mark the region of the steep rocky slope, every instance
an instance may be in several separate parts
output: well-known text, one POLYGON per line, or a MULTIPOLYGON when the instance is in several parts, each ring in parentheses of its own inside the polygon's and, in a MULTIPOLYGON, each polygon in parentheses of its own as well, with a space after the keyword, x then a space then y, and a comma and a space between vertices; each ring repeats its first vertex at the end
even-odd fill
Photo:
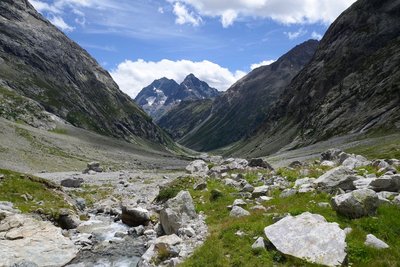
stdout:
POLYGON ((21 120, 34 126, 40 126, 42 122, 51 121, 51 113, 63 118, 74 125, 104 134, 129 140, 137 136, 159 143, 167 143, 172 142, 129 97, 120 91, 118 87, 109 74, 84 50, 66 36, 38 13, 34 9, 27 0, 2 0, 0 4, 0 115, 9 119, 21 120), (21 109, 20 103, 24 103, 28 112, 21 109))
POLYGON ((314 40, 310 40, 297 46, 270 65, 257 68, 235 84, 222 95, 215 100, 212 106, 212 115, 197 129, 185 136, 180 142, 184 145, 196 150, 211 150, 228 145, 243 138, 251 135, 265 119, 268 114, 270 107, 278 98, 284 89, 290 82, 295 75, 311 60, 319 41, 314 40))
POLYGON ((213 101, 210 99, 203 99, 205 100, 184 101, 179 104, 173 108, 161 117, 158 121, 158 125, 168 132, 172 136, 175 141, 181 138, 192 130, 208 118, 211 113, 212 105, 213 101))
POLYGON ((149 115, 157 121, 166 113, 183 101, 189 101, 207 99, 212 99, 216 97, 220 94, 218 90, 212 88, 205 82, 200 80, 192 74, 189 74, 180 85, 173 80, 163 78, 156 80, 151 84, 143 89, 138 95, 135 100, 149 115))
POLYGON ((263 155, 268 154, 286 146, 287 149, 317 142, 335 136, 357 133, 361 134, 371 131, 382 133, 400 130, 400 1, 382 0, 359 0, 348 9, 331 25, 323 39, 313 59, 299 74, 285 90, 258 134, 235 149, 237 154, 248 153, 254 155, 263 155))

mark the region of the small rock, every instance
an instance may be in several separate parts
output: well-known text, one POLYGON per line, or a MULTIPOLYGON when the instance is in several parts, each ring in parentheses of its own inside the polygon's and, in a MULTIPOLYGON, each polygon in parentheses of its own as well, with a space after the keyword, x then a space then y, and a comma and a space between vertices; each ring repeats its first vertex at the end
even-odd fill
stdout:
POLYGON ((203 190, 207 188, 207 183, 203 181, 203 182, 196 183, 193 187, 194 190, 199 190, 199 191, 203 190))
POLYGON ((240 230, 239 229, 236 233, 235 231, 235 235, 241 237, 246 236, 246 233, 240 230))
POLYGON ((295 189, 286 189, 282 191, 280 195, 280 198, 285 198, 295 195, 297 192, 297 190, 295 189))
POLYGON ((383 241, 379 239, 375 236, 371 234, 368 234, 366 238, 366 240, 364 244, 368 246, 373 247, 377 249, 384 249, 389 248, 389 245, 387 244, 383 241))
POLYGON ((318 205, 319 207, 328 208, 330 207, 330 204, 326 202, 322 202, 318 203, 318 205))
POLYGON ((273 197, 263 196, 261 196, 257 198, 256 201, 261 202, 259 203, 266 202, 267 202, 273 199, 273 197))
POLYGON ((354 230, 352 228, 348 227, 347 227, 343 230, 347 236, 349 234, 354 230))
POLYGON ((264 206, 260 205, 257 205, 252 207, 249 209, 256 211, 266 211, 267 210, 264 206))
POLYGON ((262 196, 266 196, 270 191, 270 187, 268 186, 258 186, 260 187, 255 187, 253 192, 252 193, 252 197, 255 198, 262 196))
POLYGON ((270 170, 274 170, 270 164, 266 161, 261 158, 254 158, 250 160, 248 164, 249 167, 258 167, 270 170))
POLYGON ((332 168, 336 166, 336 163, 332 161, 326 160, 324 161, 322 161, 320 165, 322 166, 331 167, 332 167, 332 168))
POLYGON ((252 245, 252 249, 264 249, 265 247, 265 245, 263 237, 259 237, 252 245))
POLYGON ((186 167, 186 171, 191 174, 196 175, 203 176, 207 175, 207 174, 209 170, 208 166, 206 162, 202 160, 196 160, 192 162, 186 167))
POLYGON ((184 228, 179 229, 179 231, 178 231, 181 235, 185 235, 189 237, 192 237, 196 235, 196 233, 191 227, 188 227, 184 228))
POLYGON ((76 206, 82 211, 86 208, 86 200, 82 198, 77 198, 75 201, 76 206))
POLYGON ((248 192, 250 193, 254 191, 254 186, 250 185, 252 184, 246 183, 241 190, 241 192, 248 192))
POLYGON ((73 229, 77 228, 80 223, 80 221, 78 217, 72 213, 73 212, 67 209, 60 209, 59 214, 58 223, 62 229, 67 229, 65 230, 73 229))
POLYGON ((85 181, 81 178, 68 178, 61 181, 61 186, 71 188, 77 188, 81 187, 81 184, 85 181))
POLYGON ((242 199, 237 199, 233 202, 232 206, 236 206, 243 207, 247 205, 247 203, 242 199))
POLYGON ((240 217, 249 216, 250 214, 251 213, 242 208, 238 206, 233 206, 231 211, 230 213, 230 217, 240 217))

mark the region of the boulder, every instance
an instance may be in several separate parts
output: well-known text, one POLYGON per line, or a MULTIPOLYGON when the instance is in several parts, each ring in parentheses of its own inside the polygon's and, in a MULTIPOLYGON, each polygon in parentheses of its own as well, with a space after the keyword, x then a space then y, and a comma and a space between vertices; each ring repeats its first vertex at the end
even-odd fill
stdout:
POLYGON ((64 229, 68 230, 77 228, 80 223, 81 223, 79 219, 71 210, 67 209, 60 209, 59 213, 59 217, 57 221, 59 225, 62 229, 64 229))
POLYGON ((263 186, 255 187, 252 193, 252 197, 255 198, 262 196, 266 196, 270 191, 270 187, 265 185, 263 186))
POLYGON ((379 239, 375 236, 371 234, 368 234, 366 237, 366 241, 363 243, 367 246, 369 246, 378 249, 384 249, 389 248, 389 245, 387 244, 383 241, 379 239))
POLYGON ((372 179, 368 186, 368 187, 376 192, 387 191, 391 192, 395 192, 399 191, 400 187, 400 175, 395 175, 391 176, 387 175, 385 175, 375 179, 372 179))
POLYGON ((288 216, 269 226, 264 229, 265 234, 268 239, 281 253, 299 258, 317 264, 329 266, 339 266, 343 264, 346 258, 346 244, 345 240, 346 236, 345 232, 341 229, 337 223, 329 223, 320 215, 307 212, 297 216, 288 216))
POLYGON ((336 196, 332 198, 332 206, 335 211, 340 214, 350 218, 359 218, 365 216, 374 215, 379 205, 379 199, 377 194, 373 190, 367 189, 359 189, 354 191, 336 196))
POLYGON ((203 176, 207 175, 207 174, 209 170, 208 166, 206 162, 202 160, 196 160, 187 165, 186 170, 189 173, 195 175, 203 176))
POLYGON ((197 216, 191 195, 188 191, 181 191, 175 198, 171 199, 166 202, 165 207, 160 213, 160 222, 164 231, 168 235, 173 234, 177 234, 179 229, 188 222, 192 220, 197 218, 197 216))
POLYGON ((231 211, 230 213, 230 217, 240 217, 249 216, 250 214, 251 213, 242 208, 238 206, 233 206, 231 211))
POLYGON ((299 168, 303 166, 303 163, 299 161, 294 161, 290 163, 288 167, 291 168, 299 168))
POLYGON ((340 166, 330 170, 324 174, 314 181, 314 184, 321 190, 328 192, 332 192, 339 188, 345 190, 351 190, 355 189, 353 181, 357 180, 357 177, 352 175, 354 173, 350 169, 340 166))
POLYGON ((241 170, 245 169, 248 165, 248 161, 244 159, 236 158, 229 158, 223 162, 223 167, 227 170, 241 170))
POLYGON ((5 233, 5 238, 0 238, 0 266, 11 266, 25 261, 32 264, 27 266, 63 266, 69 263, 77 255, 78 251, 71 240, 62 235, 62 230, 51 223, 46 221, 39 221, 28 216, 19 214, 13 214, 8 216, 0 222, 0 237, 5 233))
POLYGON ((282 191, 280 195, 280 198, 286 198, 294 195, 297 194, 297 190, 295 189, 286 189, 282 191))
POLYGON ((139 207, 134 207, 129 205, 123 204, 121 208, 122 208, 122 212, 121 217, 122 222, 129 226, 134 227, 136 227, 142 225, 147 225, 150 220, 150 215, 149 211, 143 208, 139 207))
POLYGON ((249 160, 248 165, 250 167, 258 167, 270 170, 273 170, 273 167, 266 161, 261 158, 254 158, 249 160))
POLYGON ((81 178, 68 178, 61 181, 61 186, 71 188, 77 188, 81 187, 81 184, 85 181, 81 178))
POLYGON ((315 178, 311 178, 305 177, 307 178, 297 179, 295 182, 294 187, 297 188, 305 184, 313 184, 316 179, 315 178))
POLYGON ((371 165, 379 169, 384 169, 390 167, 389 163, 384 160, 380 159, 372 161, 371 165))
POLYGON ((321 153, 321 161, 334 161, 339 160, 340 154, 344 152, 343 151, 339 149, 333 148, 321 153))
POLYGON ((326 167, 332 167, 332 168, 336 166, 336 163, 333 161, 325 160, 323 161, 322 161, 320 165, 326 167))
POLYGON ((368 160, 362 156, 358 155, 354 156, 349 157, 342 162, 342 166, 346 167, 350 169, 353 169, 361 167, 366 166, 371 163, 368 160))
POLYGON ((87 169, 82 173, 86 173, 91 174, 99 172, 103 172, 103 168, 101 167, 99 162, 89 162, 91 163, 87 163, 87 169))
POLYGON ((241 192, 246 192, 250 193, 254 191, 254 186, 248 183, 246 183, 241 190, 241 192))

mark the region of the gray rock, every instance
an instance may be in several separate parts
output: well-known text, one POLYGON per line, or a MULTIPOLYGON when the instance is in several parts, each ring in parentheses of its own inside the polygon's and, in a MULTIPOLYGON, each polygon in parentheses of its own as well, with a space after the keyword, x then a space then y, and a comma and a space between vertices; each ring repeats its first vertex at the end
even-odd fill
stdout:
POLYGON ((282 191, 280 195, 280 198, 286 198, 294 195, 297 194, 297 190, 295 189, 286 189, 282 191))
POLYGON ((400 207, 400 194, 399 196, 395 197, 392 202, 394 202, 392 203, 400 207))
POLYGON ((258 237, 260 238, 257 238, 255 242, 252 245, 252 249, 264 249, 265 247, 265 245, 263 237, 258 237))
POLYGON ((68 178, 61 181, 61 186, 71 188, 77 188, 81 187, 81 184, 85 181, 81 178, 68 178))
POLYGON ((240 217, 249 216, 250 214, 249 212, 242 208, 238 206, 233 206, 231 211, 230 213, 230 217, 240 217))
POLYGON ((307 178, 297 179, 295 182, 295 183, 294 187, 296 188, 301 186, 305 184, 313 184, 316 179, 315 178, 311 178, 305 177, 307 178))
POLYGON ((176 197, 167 201, 166 206, 160 213, 160 222, 164 231, 168 235, 173 234, 177 234, 180 228, 186 223, 193 219, 197 218, 197 216, 193 202, 189 192, 185 191, 181 191, 176 197))
POLYGON ((194 237, 196 234, 195 230, 192 229, 194 228, 188 227, 184 228, 179 229, 180 236, 181 235, 185 235, 189 237, 194 237))
POLYGON ((369 234, 366 236, 366 240, 364 244, 367 246, 373 247, 377 249, 384 249, 389 248, 389 245, 387 244, 383 241, 379 239, 375 236, 371 234, 369 234))
POLYGON ((355 156, 349 157, 347 159, 343 161, 342 166, 346 167, 350 169, 353 169, 361 167, 366 166, 371 163, 367 160, 367 159, 359 155, 355 156))
POLYGON ((398 176, 392 176, 384 175, 384 176, 374 179, 369 183, 368 188, 369 188, 377 192, 386 191, 395 192, 399 191, 400 187, 400 175, 398 176))
POLYGON ((352 190, 356 188, 353 183, 357 178, 356 176, 352 176, 353 172, 349 169, 340 165, 339 167, 333 169, 329 171, 322 175, 317 179, 314 182, 318 188, 324 191, 331 192, 339 188, 345 190, 352 190))
POLYGON ((204 181, 197 183, 193 186, 194 191, 195 190, 199 190, 199 191, 203 190, 207 188, 207 183, 204 181))
POLYGON ((150 215, 149 211, 143 208, 139 207, 135 207, 125 204, 123 204, 121 208, 122 208, 122 212, 121 217, 122 222, 129 226, 134 227, 136 227, 140 225, 147 225, 150 220, 150 215))
POLYGON ((365 216, 374 215, 379 205, 379 199, 377 194, 373 190, 367 189, 359 189, 348 193, 342 194, 332 198, 332 206, 334 210, 340 214, 350 218, 359 218, 365 216))
POLYGON ((265 185, 266 186, 263 186, 255 187, 253 192, 252 193, 252 197, 255 198, 262 196, 264 196, 268 195, 271 190, 270 187, 265 185))
POLYGON ((75 201, 76 206, 82 211, 86 208, 86 200, 82 198, 77 198, 75 201))
POLYGON ((206 176, 209 170, 208 166, 206 162, 202 160, 196 160, 192 162, 186 167, 186 171, 191 174, 201 176, 206 176))
POLYGON ((274 170, 272 166, 266 161, 261 158, 254 158, 250 160, 249 159, 248 166, 251 167, 258 167, 270 170, 274 170))
POLYGON ((333 161, 326 160, 322 161, 320 165, 322 166, 329 167, 335 167, 337 164, 333 161))
POLYGON ((384 160, 378 159, 380 160, 375 160, 370 164, 373 166, 379 168, 377 169, 386 168, 387 168, 391 166, 384 160))
POLYGON ((250 193, 254 191, 254 186, 250 185, 252 184, 246 183, 241 190, 241 192, 248 192, 250 193))
POLYGON ((61 228, 66 230, 73 229, 77 228, 80 223, 80 221, 79 219, 71 210, 67 209, 60 209, 59 213, 59 217, 57 221, 61 228))
POLYGON ((15 263, 10 267, 40 267, 37 264, 30 261, 26 261, 24 260, 17 263, 15 263))
POLYGON ((281 253, 303 259, 310 262, 323 265, 332 266, 339 266, 344 263, 346 256, 346 243, 345 241, 346 235, 337 223, 328 223, 322 215, 312 214, 307 212, 295 217, 288 216, 269 226, 264 229, 265 234, 268 239, 281 253))
POLYGON ((266 209, 265 207, 261 205, 257 205, 252 207, 251 206, 250 210, 259 211, 267 211, 267 207, 266 209))
POLYGON ((233 202, 232 206, 236 206, 243 207, 247 205, 247 203, 242 199, 237 199, 233 202))
POLYGON ((341 153, 343 153, 343 151, 339 149, 333 148, 321 153, 321 161, 333 161, 338 160, 341 153))

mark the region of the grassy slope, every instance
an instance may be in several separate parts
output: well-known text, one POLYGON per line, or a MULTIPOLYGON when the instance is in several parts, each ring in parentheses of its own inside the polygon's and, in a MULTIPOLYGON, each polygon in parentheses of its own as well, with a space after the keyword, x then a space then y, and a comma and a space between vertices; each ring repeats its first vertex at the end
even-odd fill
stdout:
POLYGON ((0 175, 4 175, 4 180, 0 182, 0 201, 8 201, 13 203, 15 208, 17 208, 24 213, 38 213, 43 214, 51 218, 57 218, 59 209, 64 208, 73 209, 71 205, 66 202, 63 195, 56 189, 57 185, 53 185, 47 181, 36 177, 25 175, 16 172, 0 169, 0 175), (23 196, 23 195, 30 196, 26 201, 23 196))
MULTIPOLYGON (((322 193, 314 193, 300 194, 284 199, 279 198, 279 192, 274 192, 274 199, 264 204, 268 212, 251 211, 251 216, 240 218, 229 218, 229 211, 226 206, 231 205, 237 197, 230 193, 238 193, 235 189, 225 186, 219 181, 208 181, 208 191, 194 191, 191 186, 194 180, 190 179, 184 179, 179 182, 180 186, 174 190, 186 188, 191 192, 198 212, 203 211, 207 216, 207 223, 209 227, 210 235, 203 246, 198 249, 191 258, 181 265, 185 267, 194 266, 250 266, 316 266, 305 261, 285 256, 274 250, 252 250, 251 246, 258 236, 264 236, 263 229, 273 223, 273 216, 288 213, 292 215, 297 215, 307 211, 322 215, 330 222, 337 222, 342 229, 350 227, 354 230, 346 237, 349 266, 400 266, 400 220, 400 209, 392 205, 385 205, 380 207, 376 216, 352 220, 338 215, 332 209, 318 206, 319 202, 329 202, 332 196, 322 193), (366 247, 364 243, 366 235, 372 233, 390 245, 389 249, 381 251, 366 247), (223 192, 222 197, 212 201, 210 198, 212 189, 217 189, 223 192), (243 237, 239 237, 234 234, 239 230, 247 234, 243 237)), ((293 179, 296 174, 283 169, 279 171, 293 179)), ((248 180, 255 182, 253 174, 247 175, 248 180)), ((252 206, 248 205, 247 210, 252 206)))

